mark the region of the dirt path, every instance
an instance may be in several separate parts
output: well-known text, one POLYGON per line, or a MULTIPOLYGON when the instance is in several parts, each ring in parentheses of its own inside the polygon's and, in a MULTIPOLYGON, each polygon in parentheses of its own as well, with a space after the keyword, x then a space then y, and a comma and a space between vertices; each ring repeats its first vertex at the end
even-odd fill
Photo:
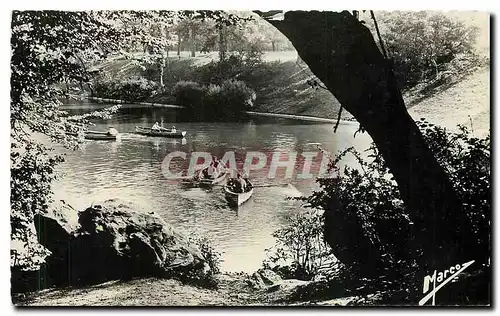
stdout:
POLYGON ((82 288, 54 289, 41 291, 31 295, 25 299, 21 298, 15 305, 22 306, 239 306, 257 303, 256 294, 245 283, 242 277, 223 275, 219 289, 213 290, 183 284, 176 280, 152 278, 140 279, 129 281, 113 281, 93 286, 82 288))
POLYGON ((413 106, 409 111, 410 115, 415 119, 425 118, 432 123, 443 126, 452 130, 456 130, 457 124, 461 124, 471 127, 471 120, 473 129, 475 135, 480 136, 484 136, 490 133, 490 73, 489 69, 482 69, 473 73, 455 85, 413 106))

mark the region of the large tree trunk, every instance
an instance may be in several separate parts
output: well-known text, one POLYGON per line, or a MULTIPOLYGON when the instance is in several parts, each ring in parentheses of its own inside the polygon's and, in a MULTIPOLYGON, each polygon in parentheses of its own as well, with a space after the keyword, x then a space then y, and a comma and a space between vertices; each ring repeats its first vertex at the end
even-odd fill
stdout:
POLYGON ((417 260, 420 264, 417 274, 421 276, 430 273, 435 269, 443 270, 460 263, 475 259, 469 255, 474 246, 469 237, 470 226, 448 177, 431 152, 417 126, 407 111, 390 64, 382 55, 369 30, 347 11, 341 12, 291 11, 286 13, 283 21, 269 21, 276 27, 290 40, 303 60, 336 98, 357 120, 373 139, 395 178, 406 207, 410 212, 418 245, 410 245, 422 249, 423 253, 417 260))
POLYGON ((219 60, 222 61, 225 59, 226 55, 226 40, 224 34, 224 26, 222 25, 218 27, 219 39, 219 60))
POLYGON ((159 83, 160 87, 164 87, 164 82, 163 78, 164 76, 165 58, 162 52, 162 55, 159 66, 159 83))
POLYGON ((195 57, 196 51, 196 42, 195 38, 196 34, 195 27, 193 24, 190 28, 190 39, 191 53, 191 57, 195 57))
POLYGON ((177 50, 177 56, 179 56, 180 58, 181 46, 181 34, 179 30, 178 35, 177 50))

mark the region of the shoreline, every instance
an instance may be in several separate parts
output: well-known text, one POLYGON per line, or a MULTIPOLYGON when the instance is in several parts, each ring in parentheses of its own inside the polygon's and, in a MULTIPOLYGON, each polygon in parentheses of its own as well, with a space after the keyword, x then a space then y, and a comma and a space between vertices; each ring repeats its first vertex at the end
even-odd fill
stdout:
MULTIPOLYGON (((337 123, 337 119, 326 118, 314 116, 279 113, 275 113, 252 111, 246 111, 242 113, 252 116, 271 117, 296 120, 301 121, 306 121, 322 123, 330 123, 335 124, 337 123)), ((71 95, 72 97, 76 97, 81 100, 85 99, 90 101, 94 101, 98 103, 123 104, 134 104, 147 106, 161 108, 169 108, 184 109, 184 107, 182 106, 170 104, 147 102, 133 102, 117 99, 102 98, 98 97, 84 96, 71 95)), ((343 120, 339 120, 339 124, 355 124, 358 122, 354 120, 343 120)))

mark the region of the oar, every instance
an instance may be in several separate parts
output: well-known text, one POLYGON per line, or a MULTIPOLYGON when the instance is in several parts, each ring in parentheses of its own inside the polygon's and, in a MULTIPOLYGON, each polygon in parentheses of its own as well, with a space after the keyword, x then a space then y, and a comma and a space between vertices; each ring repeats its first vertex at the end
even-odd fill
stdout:
POLYGON ((257 184, 253 185, 254 189, 256 187, 273 187, 284 186, 288 186, 292 184, 289 183, 282 183, 278 184, 257 184))

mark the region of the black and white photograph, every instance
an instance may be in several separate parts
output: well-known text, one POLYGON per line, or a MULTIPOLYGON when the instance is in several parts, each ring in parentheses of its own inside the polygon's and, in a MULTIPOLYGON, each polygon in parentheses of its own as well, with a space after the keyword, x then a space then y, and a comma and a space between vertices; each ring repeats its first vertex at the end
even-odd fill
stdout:
POLYGON ((62 306, 109 307, 338 307, 491 307, 493 303, 492 238, 491 78, 490 63, 492 16, 488 11, 376 10, 346 8, 342 10, 261 10, 248 7, 243 10, 173 10, 158 2, 157 9, 61 10, 11 10, 10 17, 10 299, 15 309, 62 306))

